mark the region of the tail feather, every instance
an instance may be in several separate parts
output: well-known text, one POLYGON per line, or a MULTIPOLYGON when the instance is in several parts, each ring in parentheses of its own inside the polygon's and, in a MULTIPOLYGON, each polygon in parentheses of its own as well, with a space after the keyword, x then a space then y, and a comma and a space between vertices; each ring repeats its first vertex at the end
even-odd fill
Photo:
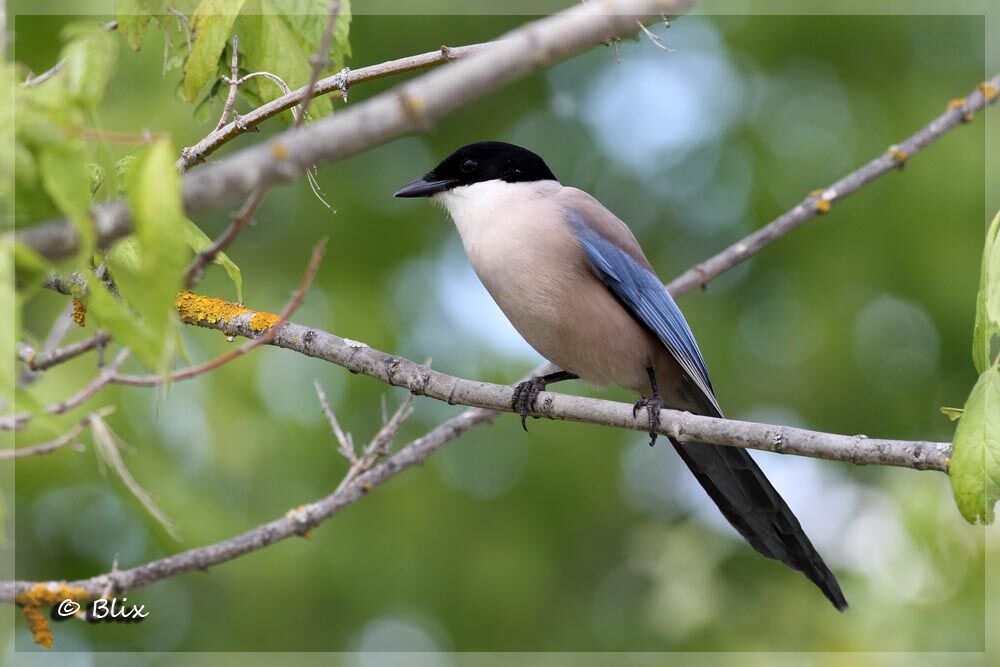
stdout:
POLYGON ((751 546, 766 557, 777 560, 801 572, 816 584, 838 610, 844 611, 849 607, 835 577, 811 543, 793 513, 748 453, 741 448, 695 443, 682 443, 672 440, 676 450, 725 517, 751 546))

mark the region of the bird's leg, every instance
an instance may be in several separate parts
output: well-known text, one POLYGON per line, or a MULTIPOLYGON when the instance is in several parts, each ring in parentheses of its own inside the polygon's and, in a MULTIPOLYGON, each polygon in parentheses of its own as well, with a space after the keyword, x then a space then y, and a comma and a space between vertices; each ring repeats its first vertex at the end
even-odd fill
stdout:
POLYGON ((657 431, 660 424, 659 413, 665 406, 661 399, 656 378, 654 367, 650 366, 646 369, 649 378, 653 396, 649 399, 641 398, 636 401, 633 407, 633 417, 637 416, 639 408, 645 408, 647 412, 650 440, 649 446, 654 446, 658 436, 657 431))
POLYGON ((516 385, 512 397, 511 404, 513 409, 520 415, 522 426, 526 432, 526 418, 528 413, 535 410, 538 394, 545 389, 548 384, 565 380, 578 379, 578 375, 561 370, 547 375, 533 377, 516 385))

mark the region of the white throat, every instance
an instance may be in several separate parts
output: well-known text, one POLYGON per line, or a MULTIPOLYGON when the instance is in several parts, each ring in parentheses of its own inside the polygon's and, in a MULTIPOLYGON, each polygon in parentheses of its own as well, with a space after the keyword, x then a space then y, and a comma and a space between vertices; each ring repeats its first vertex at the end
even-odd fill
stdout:
POLYGON ((512 183, 499 180, 492 180, 458 187, 433 195, 431 199, 446 208, 455 224, 468 253, 472 256, 474 247, 479 245, 478 240, 503 230, 515 218, 522 218, 544 205, 541 200, 559 190, 562 186, 556 181, 550 180, 512 183))

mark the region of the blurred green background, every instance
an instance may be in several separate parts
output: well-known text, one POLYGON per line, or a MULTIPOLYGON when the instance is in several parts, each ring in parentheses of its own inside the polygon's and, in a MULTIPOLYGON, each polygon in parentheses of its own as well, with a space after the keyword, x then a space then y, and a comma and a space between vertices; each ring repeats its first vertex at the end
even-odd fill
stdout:
MULTIPOLYGON (((646 447, 646 436, 585 425, 533 420, 526 435, 509 414, 468 434, 314 531, 311 540, 293 539, 204 572, 180 576, 128 594, 151 613, 142 625, 57 624, 55 651, 518 650, 976 651, 985 648, 984 558, 1000 545, 960 519, 944 475, 755 453, 841 581, 852 608, 841 616, 803 576, 756 555, 724 522, 668 446, 646 447)), ((319 182, 337 213, 322 206, 303 182, 275 189, 229 255, 243 268, 248 306, 276 311, 295 287, 317 238, 330 236, 327 258, 296 320, 470 378, 510 383, 538 362, 475 280, 445 213, 422 202, 394 200, 391 193, 463 143, 492 138, 522 144, 544 156, 563 183, 587 189, 630 224, 664 281, 750 232, 921 127, 984 79, 984 22, 977 16, 689 16, 656 30, 674 51, 667 53, 642 40, 602 47, 505 88, 450 115, 425 135, 402 139, 319 170, 319 182)), ((701 345, 728 417, 895 438, 950 440, 953 428, 938 406, 961 406, 975 378, 969 352, 984 222, 985 126, 979 118, 766 251, 680 302, 701 345)), ((311 385, 320 378, 344 427, 364 442, 377 429, 381 396, 394 407, 402 392, 286 351, 264 348, 212 374, 162 390, 111 388, 87 404, 119 406, 109 423, 134 448, 125 463, 182 530, 180 543, 166 535, 114 476, 103 477, 91 449, 23 460, 16 466, 16 575, 19 579, 79 578, 107 571, 116 554, 124 568, 229 537, 331 492, 345 471, 311 385)), ((178 146, 193 144, 215 126, 192 121, 193 107, 176 99, 177 72, 162 77, 162 38, 152 29, 140 54, 121 47, 118 67, 99 117, 105 130, 169 132, 178 146)), ((486 41, 524 22, 523 16, 356 16, 352 26, 353 68, 451 45, 486 41)), ((15 58, 41 72, 57 60, 61 26, 80 17, 18 15, 15 58)), ((41 378, 38 394, 54 401, 90 381, 95 359, 86 356, 41 378)), ((461 409, 419 398, 399 442, 418 436, 461 409)), ((189 328, 182 333, 193 360, 205 360, 232 348, 219 333, 189 328)), ((66 302, 58 294, 43 293, 30 304, 25 324, 41 336, 66 302)), ((233 299, 233 285, 214 267, 198 290, 233 299)), ((356 104, 403 80, 399 77, 355 86, 348 104, 356 104)), ((286 127, 274 119, 215 155, 229 153, 286 127)), ((18 651, 38 651, 18 614, 14 643, 18 651)), ((195 220, 213 237, 225 227, 228 211, 195 220)), ((624 391, 594 394, 631 401, 624 391)), ((589 392, 569 383, 558 391, 589 392)))

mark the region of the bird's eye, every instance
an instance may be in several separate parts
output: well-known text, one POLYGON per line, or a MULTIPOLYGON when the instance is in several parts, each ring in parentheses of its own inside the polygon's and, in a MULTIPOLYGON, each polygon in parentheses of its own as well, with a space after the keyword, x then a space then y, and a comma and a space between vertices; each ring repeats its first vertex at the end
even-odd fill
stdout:
POLYGON ((462 172, 468 173, 472 172, 477 168, 478 164, 476 160, 471 159, 467 159, 461 163, 460 168, 462 172))

